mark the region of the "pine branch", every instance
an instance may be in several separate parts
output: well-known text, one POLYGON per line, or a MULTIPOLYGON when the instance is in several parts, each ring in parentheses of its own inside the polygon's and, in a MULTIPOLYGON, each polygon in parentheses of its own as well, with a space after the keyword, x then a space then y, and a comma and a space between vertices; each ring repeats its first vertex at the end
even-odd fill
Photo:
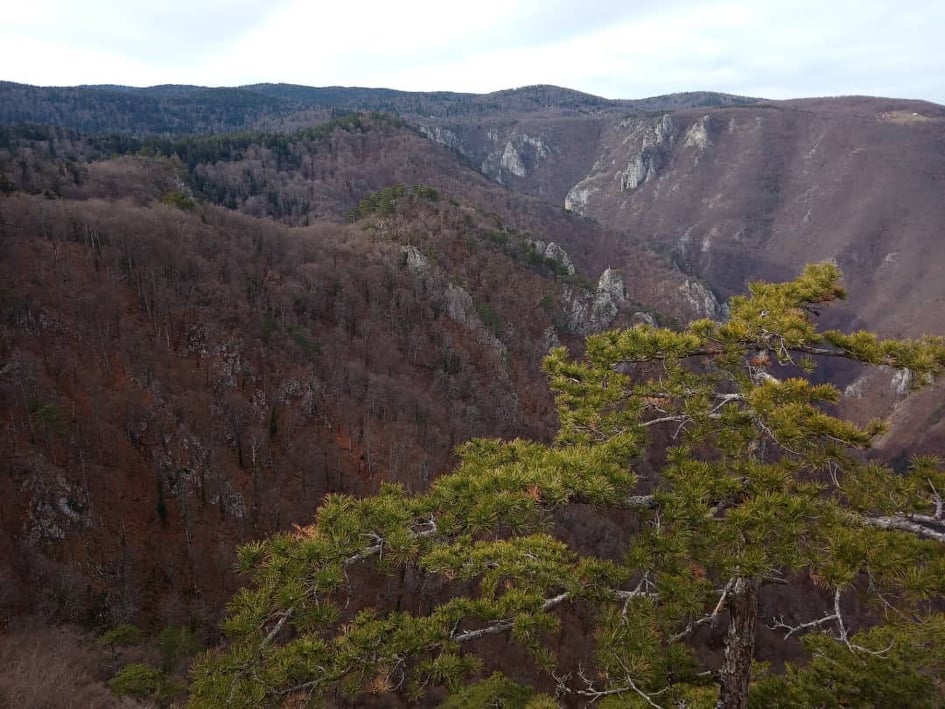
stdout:
MULTIPOLYGON (((370 533, 368 536, 377 543, 363 549, 344 560, 344 565, 348 566, 376 555, 382 555, 385 541, 381 536, 375 533, 370 533)), ((437 527, 435 519, 432 515, 428 520, 413 525, 426 527, 418 532, 411 528, 411 533, 418 538, 433 536, 437 531, 437 527)))
MULTIPOLYGON (((681 429, 688 423, 694 423, 695 419, 691 415, 685 414, 676 414, 674 415, 668 415, 647 420, 639 423, 639 426, 644 428, 664 423, 679 423, 680 426, 673 438, 677 437, 681 429)), ((743 395, 735 393, 728 394, 717 394, 716 397, 719 401, 705 416, 709 419, 717 420, 722 418, 720 411, 725 405, 735 402, 742 402, 746 399, 743 395)), ((653 406, 657 411, 664 412, 664 410, 653 406)))
MULTIPOLYGON (((490 624, 482 628, 457 633, 455 625, 449 637, 450 642, 463 643, 474 641, 488 636, 495 635, 508 631, 514 627, 514 619, 504 619, 490 624)), ((310 691, 318 686, 327 682, 324 677, 284 689, 274 691, 276 695, 283 696, 300 691, 310 691)), ((567 601, 570 597, 570 593, 564 592, 556 596, 546 599, 540 607, 540 611, 546 612, 567 601)), ((358 665, 351 665, 346 668, 333 674, 330 681, 337 681, 356 669, 358 665)), ((275 628, 270 632, 270 636, 274 637, 291 614, 293 609, 289 609, 283 616, 275 628)), ((437 641, 424 649, 431 650, 441 644, 437 641)), ((404 665, 404 658, 400 657, 397 665, 404 665)), ((402 677, 398 687, 404 682, 402 677)), ((324 668, 319 668, 326 675, 324 668)), ((234 689, 237 682, 234 678, 234 689)), ((268 637, 264 645, 269 642, 268 637)))
MULTIPOLYGON (((510 630, 514 625, 514 619, 506 619, 498 621, 479 629, 475 630, 465 631, 461 633, 452 632, 449 640, 459 643, 469 642, 490 635, 495 635, 510 630)), ((541 606, 540 611, 545 612, 552 609, 567 600, 570 596, 569 592, 564 592, 556 596, 545 600, 541 606)))
POLYGON ((736 577, 731 577, 721 592, 719 600, 712 613, 696 620, 692 621, 681 631, 671 637, 671 642, 676 642, 691 634, 694 630, 703 625, 709 623, 714 625, 724 607, 729 594, 735 586, 737 581, 736 577))
POLYGON ((660 352, 653 354, 640 357, 624 358, 611 365, 611 369, 618 371, 617 367, 630 365, 669 360, 682 360, 699 356, 715 357, 725 353, 721 347, 714 348, 705 348, 693 350, 682 354, 669 354, 660 352))
MULTIPOLYGON (((382 536, 372 533, 368 536, 377 541, 373 545, 365 548, 344 560, 344 565, 348 566, 376 555, 382 555, 385 542, 382 536)), ((296 610, 296 606, 291 606, 279 615, 279 619, 267 634, 260 644, 259 649, 263 650, 270 645, 296 610)), ((411 531, 416 537, 431 537, 437 530, 435 519, 431 516, 429 520, 420 523, 424 528, 419 531, 411 531)))

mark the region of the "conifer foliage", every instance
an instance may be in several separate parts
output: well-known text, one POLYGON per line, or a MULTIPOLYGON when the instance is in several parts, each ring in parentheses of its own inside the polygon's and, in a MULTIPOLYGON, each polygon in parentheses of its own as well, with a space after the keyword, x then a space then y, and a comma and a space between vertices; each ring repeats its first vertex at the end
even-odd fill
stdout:
POLYGON ((945 369, 945 340, 929 337, 907 342, 817 328, 817 314, 844 293, 834 264, 811 265, 792 283, 751 285, 749 295, 732 299, 727 322, 696 321, 680 332, 643 326, 591 336, 580 362, 556 348, 544 362, 557 402, 561 429, 552 446, 526 441, 474 440, 460 447, 460 466, 418 495, 390 485, 371 498, 334 496, 323 501, 313 525, 242 547, 238 564, 252 580, 232 601, 224 625, 226 647, 207 656, 193 672, 194 706, 317 704, 334 696, 395 693, 410 702, 446 686, 449 706, 541 706, 576 705, 696 707, 895 705, 933 706, 942 702, 945 624, 934 608, 945 588, 945 473, 934 459, 919 458, 901 475, 861 454, 884 428, 881 421, 862 426, 835 416, 838 387, 810 379, 818 364, 839 358, 863 365, 909 369, 915 387, 925 386, 945 369), (596 507, 634 521, 625 549, 595 555, 566 544, 560 531, 563 510, 579 505, 596 507), (406 608, 365 607, 355 587, 368 573, 427 580, 434 592, 406 608), (808 617, 764 615, 759 602, 769 584, 803 583, 816 590, 824 612, 808 617), (801 642, 808 658, 774 675, 755 661, 755 638, 762 625, 801 642), (578 609, 593 620, 594 652, 567 667, 555 653, 563 616, 578 609), (500 675, 481 654, 490 636, 507 636, 531 656, 531 668, 505 667, 500 675), (725 639, 722 662, 704 661, 697 642, 711 631, 725 639), (645 453, 663 460, 657 480, 645 481, 633 472, 645 453))

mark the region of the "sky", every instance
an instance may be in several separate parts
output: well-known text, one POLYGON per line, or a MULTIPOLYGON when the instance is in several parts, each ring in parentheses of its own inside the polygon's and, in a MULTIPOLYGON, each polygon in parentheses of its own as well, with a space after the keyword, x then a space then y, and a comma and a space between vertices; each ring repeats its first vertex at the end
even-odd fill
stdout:
POLYGON ((419 91, 446 90, 480 93, 535 84, 555 84, 610 98, 637 98, 680 91, 711 90, 772 99, 860 94, 923 99, 945 104, 945 0, 753 0, 477 0, 460 3, 426 0, 119 0, 21 0, 5 8, 0 23, 0 80, 46 85, 117 84, 144 86, 166 83, 233 86, 262 82, 379 87, 419 91))

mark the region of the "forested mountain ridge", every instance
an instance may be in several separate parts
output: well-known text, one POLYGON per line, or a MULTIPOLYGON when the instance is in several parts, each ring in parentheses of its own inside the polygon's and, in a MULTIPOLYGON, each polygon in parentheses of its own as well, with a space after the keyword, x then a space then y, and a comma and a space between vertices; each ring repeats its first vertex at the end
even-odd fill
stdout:
POLYGON ((454 152, 428 140, 400 120, 385 114, 351 115, 287 134, 251 133, 153 138, 118 136, 86 136, 63 129, 36 127, 0 127, 0 174, 6 176, 10 189, 81 199, 122 195, 142 203, 181 195, 298 227, 322 220, 340 222, 358 218, 361 199, 394 184, 429 184, 492 214, 498 231, 509 228, 537 241, 559 244, 584 278, 596 281, 607 268, 618 263, 631 301, 676 319, 716 314, 717 303, 708 289, 700 282, 678 272, 667 259, 609 229, 537 199, 504 189, 473 169, 454 152), (113 155, 125 155, 124 159, 108 160, 113 155))
POLYGON ((432 118, 483 118, 533 113, 579 113, 662 110, 673 108, 751 103, 754 99, 707 92, 695 92, 636 100, 611 100, 555 86, 534 86, 483 94, 448 92, 410 92, 379 88, 341 87, 313 87, 285 84, 264 84, 216 88, 180 85, 163 85, 144 88, 110 85, 66 87, 39 87, 0 80, 0 124, 27 123, 55 125, 92 133, 116 132, 133 135, 209 133, 266 129, 289 130, 331 117, 332 113, 375 111, 393 113, 409 119, 432 118))

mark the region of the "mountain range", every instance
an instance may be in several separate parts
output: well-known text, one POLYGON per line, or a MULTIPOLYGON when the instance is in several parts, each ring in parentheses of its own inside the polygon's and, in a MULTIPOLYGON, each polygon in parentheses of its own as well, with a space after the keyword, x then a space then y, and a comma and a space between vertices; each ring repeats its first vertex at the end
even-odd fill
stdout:
MULTIPOLYGON (((833 259, 843 269, 850 300, 829 323, 901 336, 945 333, 945 107, 925 102, 859 97, 775 101, 701 92, 617 102, 557 87, 535 86, 483 95, 264 84, 235 88, 94 86, 51 88, 0 82, 0 408, 4 423, 0 488, 0 616, 36 613, 53 622, 193 624, 209 633, 237 582, 231 571, 235 544, 307 521, 326 492, 367 493, 389 480, 419 489, 451 465, 453 447, 474 435, 551 439, 555 412, 539 364, 548 347, 562 343, 579 352, 585 333, 642 322, 676 324, 700 317, 725 318, 724 301, 754 279, 790 279, 806 263, 833 259)), ((910 396, 908 377, 825 368, 846 389, 842 407, 855 418, 886 417, 892 423, 873 453, 900 465, 914 452, 941 452, 945 437, 942 388, 910 396)), ((613 521, 585 518, 577 535, 605 539, 613 521)))

